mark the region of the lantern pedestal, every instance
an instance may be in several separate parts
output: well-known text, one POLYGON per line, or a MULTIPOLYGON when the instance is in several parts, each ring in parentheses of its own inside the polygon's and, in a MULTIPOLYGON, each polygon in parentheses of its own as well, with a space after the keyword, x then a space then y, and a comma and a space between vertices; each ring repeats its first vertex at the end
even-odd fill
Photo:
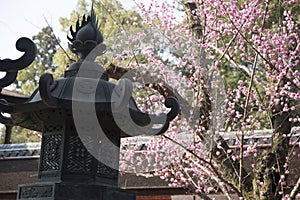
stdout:
POLYGON ((64 183, 44 183, 40 183, 29 185, 20 185, 17 200, 27 200, 31 199, 40 200, 81 200, 85 199, 90 200, 135 200, 135 194, 116 188, 107 186, 93 185, 84 184, 64 183))
MULTIPOLYGON (((118 172, 117 168, 119 163, 119 157, 112 154, 119 155, 119 148, 115 148, 115 153, 110 149, 106 149, 106 152, 116 166, 113 168, 102 163, 91 154, 83 143, 82 139, 92 147, 96 147, 99 142, 96 137, 90 137, 88 132, 86 138, 80 138, 78 134, 72 118, 70 117, 69 112, 63 109, 47 109, 34 114, 44 121, 40 160, 38 176, 38 180, 37 184, 19 185, 17 200, 81 200, 85 199, 90 200, 135 200, 135 194, 122 190, 118 188, 118 172), (89 137, 91 141, 87 141, 89 137)), ((106 136, 110 140, 112 145, 120 147, 120 136, 121 132, 114 125, 109 115, 105 115, 102 120, 104 124, 102 125, 106 136), (108 124, 107 120, 111 121, 108 124)), ((101 156, 106 156, 102 152, 101 156)), ((98 149, 100 154, 101 148, 98 149)))

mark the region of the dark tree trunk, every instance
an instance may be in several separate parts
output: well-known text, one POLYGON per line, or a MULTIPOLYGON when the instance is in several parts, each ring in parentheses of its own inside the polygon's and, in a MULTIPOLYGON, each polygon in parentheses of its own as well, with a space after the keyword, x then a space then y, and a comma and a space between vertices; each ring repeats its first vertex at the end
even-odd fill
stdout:
MULTIPOLYGON (((290 111, 285 111, 281 105, 275 105, 272 109, 272 123, 274 131, 273 139, 272 144, 272 148, 261 155, 258 162, 259 166, 255 173, 255 179, 257 179, 253 181, 254 188, 254 192, 260 199, 265 200, 271 199, 278 200, 282 199, 281 191, 284 195, 286 188, 282 182, 285 182, 286 180, 281 180, 281 176, 285 176, 285 179, 287 178, 287 174, 285 174, 285 167, 284 167, 287 162, 287 158, 289 149, 289 134, 291 133, 292 125, 289 121, 290 116, 291 118, 292 112, 290 111), (257 180, 263 183, 262 185, 257 184, 257 180)), ((279 86, 279 90, 286 84, 287 80, 282 80, 279 86)), ((289 105, 292 102, 288 100, 287 104, 289 105)))
POLYGON ((5 125, 6 131, 5 129, 5 133, 4 144, 11 144, 11 140, 12 126, 10 125, 5 125))

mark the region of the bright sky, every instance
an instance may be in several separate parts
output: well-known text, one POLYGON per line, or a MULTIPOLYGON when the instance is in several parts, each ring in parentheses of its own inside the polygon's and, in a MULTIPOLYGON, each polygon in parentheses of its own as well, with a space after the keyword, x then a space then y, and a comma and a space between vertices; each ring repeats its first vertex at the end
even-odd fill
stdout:
POLYGON ((54 31, 60 34, 60 26, 58 20, 61 17, 67 17, 70 12, 75 9, 77 4, 77 0, 11 0, 1 0, 0 5, 0 45, 0 58, 9 58, 14 59, 23 54, 18 52, 15 48, 15 42, 21 37, 26 37, 30 38, 38 33, 41 29, 47 25, 44 19, 44 17, 48 19, 49 24, 54 28, 54 31))
MULTIPOLYGON (((61 27, 58 21, 60 17, 68 17, 72 10, 76 9, 77 4, 77 0, 1 0, 0 3, 0 59, 8 58, 13 59, 20 57, 23 53, 19 52, 15 49, 15 44, 17 40, 21 37, 26 37, 30 38, 38 33, 43 27, 48 26, 44 18, 46 18, 49 23, 53 28, 55 33, 62 41, 62 44, 65 48, 67 41, 66 34, 60 32, 61 27)), ((127 9, 129 5, 133 5, 133 3, 127 0, 123 0, 123 2, 127 1, 125 5, 127 9)))

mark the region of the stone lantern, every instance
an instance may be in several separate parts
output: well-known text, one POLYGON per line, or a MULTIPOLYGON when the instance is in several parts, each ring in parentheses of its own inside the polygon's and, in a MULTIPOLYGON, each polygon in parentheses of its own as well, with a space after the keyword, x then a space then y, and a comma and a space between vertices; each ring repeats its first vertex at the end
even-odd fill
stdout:
MULTIPOLYGON (((77 22, 75 30, 70 29, 71 34, 69 47, 71 51, 79 56, 80 60, 72 65, 66 70, 63 78, 54 80, 51 74, 46 73, 41 76, 38 88, 26 102, 17 104, 9 102, 4 99, 0 100, 0 113, 9 113, 10 117, 1 114, 0 119, 1 123, 15 125, 42 132, 41 152, 37 184, 20 185, 17 199, 64 200, 81 200, 85 199, 94 200, 135 200, 134 194, 118 188, 118 174, 120 138, 141 135, 155 135, 164 133, 168 128, 169 122, 175 118, 179 111, 179 105, 176 99, 171 97, 166 99, 165 104, 170 110, 168 114, 153 115, 142 112, 137 106, 132 96, 132 87, 130 79, 120 79, 117 84, 109 82, 109 77, 103 68, 94 61, 97 56, 103 54, 106 48, 103 43, 104 39, 98 28, 96 17, 92 8, 91 15, 77 22), (156 124, 161 124, 160 128, 155 128, 156 124)), ((26 38, 20 38, 16 45, 18 50, 26 52, 21 58, 16 60, 0 60, 0 71, 7 72, 6 76, 0 80, 0 86, 4 87, 12 83, 16 78, 18 70, 22 69, 31 64, 35 57, 36 47, 32 41, 26 38)))

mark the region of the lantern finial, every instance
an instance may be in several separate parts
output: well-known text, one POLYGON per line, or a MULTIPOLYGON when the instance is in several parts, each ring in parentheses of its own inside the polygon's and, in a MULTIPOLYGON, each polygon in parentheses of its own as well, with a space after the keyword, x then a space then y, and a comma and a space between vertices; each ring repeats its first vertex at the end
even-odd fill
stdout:
POLYGON ((98 21, 95 14, 93 6, 93 1, 92 4, 90 16, 86 17, 84 14, 80 24, 80 19, 77 20, 75 29, 74 31, 72 26, 70 27, 71 37, 67 36, 68 40, 70 41, 69 46, 70 50, 77 55, 82 59, 84 59, 97 45, 101 44, 104 40, 103 36, 98 27, 98 21))

